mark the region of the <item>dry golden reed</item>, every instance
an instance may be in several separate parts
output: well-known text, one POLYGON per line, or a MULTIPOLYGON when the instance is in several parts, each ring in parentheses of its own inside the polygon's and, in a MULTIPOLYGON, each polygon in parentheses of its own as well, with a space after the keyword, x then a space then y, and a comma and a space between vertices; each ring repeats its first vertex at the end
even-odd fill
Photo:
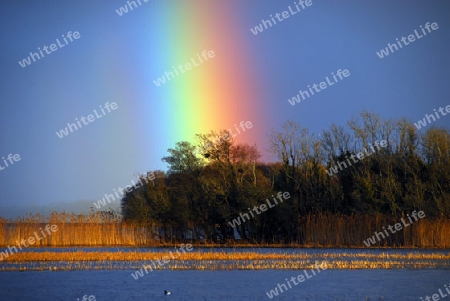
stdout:
MULTIPOLYGON (((410 253, 389 252, 376 254, 358 253, 346 253, 342 252, 328 253, 303 253, 289 254, 271 253, 263 254, 256 252, 205 252, 196 251, 181 254, 163 266, 154 265, 154 269, 187 270, 233 270, 290 269, 306 269, 313 268, 315 263, 326 263, 328 269, 381 269, 404 268, 450 268, 450 253, 410 253)), ((0 265, 0 270, 4 271, 23 270, 77 270, 100 269, 132 269, 139 268, 150 261, 162 260, 164 256, 170 257, 168 252, 94 252, 78 251, 76 252, 28 252, 14 254, 6 259, 4 265, 0 265)))
MULTIPOLYGON (((7 221, 0 218, 0 246, 4 247, 17 245, 17 241, 31 237, 42 227, 48 224, 54 224, 58 226, 58 231, 39 241, 36 247, 59 246, 159 246, 170 243, 172 245, 183 243, 172 239, 157 238, 155 227, 144 227, 131 224, 123 223, 119 217, 103 212, 92 212, 88 214, 78 214, 62 212, 52 212, 48 218, 37 214, 14 220, 7 221)), ((299 220, 299 237, 297 241, 288 243, 284 245, 275 245, 264 243, 256 246, 289 247, 364 247, 363 241, 374 235, 374 231, 381 232, 383 227, 397 223, 399 218, 380 216, 349 216, 326 214, 309 214, 299 220)), ((371 247, 389 247, 450 248, 450 219, 441 218, 433 220, 423 219, 409 226, 398 233, 388 236, 371 247)), ((223 244, 215 246, 248 246, 253 244, 237 243, 230 240, 223 244)), ((205 246, 214 246, 204 241, 194 241, 189 243, 205 246)), ((172 232, 168 227, 166 233, 172 232)))
MULTIPOLYGON (((428 254, 420 253, 384 253, 378 254, 356 253, 343 253, 339 252, 333 253, 319 253, 315 254, 301 253, 292 254, 280 253, 239 252, 219 252, 211 251, 209 252, 196 251, 187 253, 180 253, 172 260, 179 260, 206 261, 211 260, 234 261, 245 260, 249 261, 264 260, 311 260, 320 259, 335 260, 340 259, 347 260, 352 259, 361 261, 363 259, 372 261, 399 260, 450 260, 450 253, 432 253, 428 254)), ((34 261, 102 261, 106 260, 111 261, 132 261, 155 260, 160 260, 165 256, 170 256, 169 252, 142 252, 132 251, 122 252, 84 251, 77 251, 73 252, 21 252, 11 255, 3 261, 19 262, 34 261)))

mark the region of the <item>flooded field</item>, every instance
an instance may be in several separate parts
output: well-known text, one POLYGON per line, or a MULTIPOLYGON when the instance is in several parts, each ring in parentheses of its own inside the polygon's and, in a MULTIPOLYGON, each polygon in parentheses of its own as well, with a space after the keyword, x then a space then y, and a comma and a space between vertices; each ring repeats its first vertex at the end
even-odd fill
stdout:
POLYGON ((280 249, 273 248, 261 249, 248 249, 244 248, 226 249, 193 248, 188 252, 180 252, 175 248, 49 248, 47 249, 29 249, 25 252, 14 254, 0 262, 0 271, 55 271, 103 269, 108 270, 140 269, 144 266, 151 266, 153 270, 223 270, 300 269, 312 268, 317 264, 326 264, 328 269, 375 269, 380 268, 391 269, 406 268, 411 269, 434 268, 450 268, 450 252, 444 250, 380 249, 280 249))
POLYGON ((266 300, 363 300, 415 300, 437 292, 450 282, 450 252, 446 250, 378 249, 248 249, 244 248, 228 249, 195 248, 192 252, 171 260, 161 261, 173 248, 62 248, 30 249, 26 252, 14 254, 5 261, 0 261, 0 288, 3 300, 84 300, 88 300, 89 296, 98 300, 266 300), (172 295, 164 295, 164 290, 172 291, 172 295), (42 259, 37 261, 33 257, 42 259))

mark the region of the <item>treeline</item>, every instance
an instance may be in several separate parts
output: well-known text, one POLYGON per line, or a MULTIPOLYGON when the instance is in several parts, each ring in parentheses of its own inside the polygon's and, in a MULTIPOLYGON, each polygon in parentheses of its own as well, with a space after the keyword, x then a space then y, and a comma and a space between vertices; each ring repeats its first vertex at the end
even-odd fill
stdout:
POLYGON ((333 125, 316 136, 292 120, 287 122, 281 128, 269 134, 271 150, 278 158, 278 162, 262 163, 257 146, 236 143, 227 131, 196 135, 197 143, 178 142, 162 160, 168 164, 168 172, 154 171, 152 176, 142 175, 143 185, 133 187, 121 200, 122 212, 104 211, 87 214, 53 213, 49 216, 32 215, 14 220, 0 220, 0 246, 11 246, 40 232, 47 224, 58 225, 58 230, 32 246, 46 246, 158 245, 190 242, 196 244, 221 243, 290 246, 365 247, 364 242, 376 232, 380 233, 404 219, 415 210, 425 212, 424 218, 376 242, 373 246, 450 248, 450 134, 448 129, 432 128, 419 130, 406 120, 385 120, 373 113, 364 112, 344 126, 333 125), (288 192, 290 197, 275 205, 273 200, 280 193, 288 192), (260 208, 262 204, 267 204, 267 209, 256 214, 255 207, 260 208))
POLYGON ((262 244, 309 244, 324 245, 335 244, 362 246, 362 240, 385 227, 398 222, 416 209, 425 212, 426 218, 412 225, 409 229, 392 236, 376 245, 406 246, 449 246, 450 188, 450 133, 448 129, 432 128, 418 131, 416 127, 405 119, 387 120, 373 113, 362 112, 359 117, 351 120, 344 126, 332 125, 317 136, 293 121, 286 122, 280 130, 271 132, 269 136, 272 152, 279 158, 277 163, 260 163, 260 153, 255 145, 237 144, 227 131, 198 134, 196 143, 178 142, 162 160, 168 164, 168 172, 154 171, 156 179, 126 193, 121 201, 123 221, 128 224, 134 224, 151 229, 153 239, 160 242, 181 241, 185 240, 225 242, 240 241, 262 244), (275 196, 280 192, 289 192, 290 198, 279 204, 233 226, 229 223, 275 196), (435 237, 439 231, 436 225, 440 225, 446 231, 438 243, 435 237))

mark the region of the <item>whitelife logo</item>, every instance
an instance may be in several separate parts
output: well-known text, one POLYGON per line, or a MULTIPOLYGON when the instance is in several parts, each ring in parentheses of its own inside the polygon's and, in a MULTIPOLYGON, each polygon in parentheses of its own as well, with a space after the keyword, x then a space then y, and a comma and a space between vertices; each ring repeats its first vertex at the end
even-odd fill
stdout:
MULTIPOLYGON (((281 13, 276 13, 275 15, 276 19, 280 22, 296 14, 297 14, 308 7, 312 5, 312 0, 308 0, 304 1, 303 0, 299 0, 298 3, 294 2, 296 10, 294 8, 293 10, 291 6, 288 6, 289 11, 284 11, 280 14, 281 13), (302 8, 301 10, 299 6, 299 4, 302 8)), ((259 34, 257 33, 262 33, 264 30, 269 28, 277 24, 277 23, 273 15, 270 15, 270 19, 273 21, 262 19, 260 24, 249 30, 255 35, 259 34)))
MULTIPOLYGON (((368 247, 370 247, 370 245, 374 245, 376 242, 375 238, 377 238, 379 242, 380 241, 385 238, 389 236, 389 234, 385 227, 383 227, 384 232, 386 236, 381 232, 374 232, 375 235, 362 242, 368 247)), ((410 224, 407 224, 403 218, 401 218, 401 220, 402 224, 398 223, 397 222, 394 226, 390 225, 388 227, 389 231, 393 234, 403 229, 403 226, 407 228, 410 224), (395 228, 396 232, 392 229, 395 228)), ((420 219, 425 217, 425 213, 422 211, 418 211, 420 212, 413 211, 411 215, 417 223, 419 216, 420 219)), ((407 214, 408 219, 411 224, 415 222, 411 219, 411 218, 409 214, 407 214)))
POLYGON ((161 267, 168 263, 172 260, 174 260, 180 257, 180 256, 188 251, 189 252, 193 250, 193 248, 191 244, 181 244, 179 248, 174 247, 176 250, 176 255, 171 251, 169 251, 170 259, 169 256, 163 256, 161 260, 157 260, 152 262, 153 267, 150 265, 145 265, 139 270, 134 273, 130 274, 136 281, 140 278, 145 276, 144 272, 145 270, 145 274, 148 274, 148 270, 149 268, 152 273, 153 269, 157 269, 156 262, 158 262, 159 267, 161 267), (182 253, 179 252, 181 249, 182 253))
POLYGON ((56 135, 61 139, 70 134, 82 127, 80 120, 82 121, 84 125, 88 125, 88 124, 93 122, 97 119, 101 118, 106 115, 105 108, 110 114, 111 110, 115 110, 119 107, 118 106, 116 102, 112 102, 111 105, 109 102, 105 103, 104 107, 100 106, 102 114, 104 115, 99 115, 96 109, 92 110, 95 114, 95 117, 92 113, 86 117, 82 116, 79 121, 78 118, 75 118, 76 122, 77 122, 78 126, 74 123, 67 123, 67 127, 66 127, 58 132, 56 132, 56 135), (69 132, 70 129, 70 133, 69 132))
MULTIPOLYGON (((347 165, 345 161, 339 162, 333 167, 329 166, 331 167, 326 171, 329 176, 335 175, 339 172, 338 168, 338 166, 342 172, 343 168, 342 165, 346 168, 353 165, 347 155, 345 158, 346 158, 348 165, 347 165)), ((355 155, 356 154, 351 154, 350 158, 352 159, 353 163, 357 163, 361 160, 365 158, 370 156, 376 152, 373 145, 370 144, 370 148, 373 152, 371 153, 370 154, 366 148, 364 148, 364 153, 360 152, 355 155), (357 159, 354 158, 357 157, 357 159)), ((377 139, 375 142, 378 151, 380 150, 380 146, 384 148, 385 147, 387 146, 387 141, 383 139, 380 143, 377 139)))
MULTIPOLYGON (((82 301, 96 301, 96 299, 94 295, 89 295, 91 296, 84 295, 82 299, 82 301)), ((79 298, 76 299, 79 300, 79 298)))
POLYGON ((197 61, 193 58, 191 58, 192 65, 188 62, 183 65, 179 64, 178 67, 172 66, 174 73, 175 71, 176 77, 173 72, 169 71, 169 72, 166 71, 164 75, 156 80, 153 81, 156 86, 159 87, 163 84, 165 84, 167 78, 167 82, 181 75, 177 72, 180 71, 180 73, 184 73, 190 70, 191 70, 194 65, 194 67, 199 66, 204 63, 202 59, 202 56, 206 63, 207 60, 208 62, 208 58, 214 58, 215 54, 213 50, 203 50, 201 57, 198 53, 197 55, 198 61, 199 63, 197 65, 197 61), (185 69, 182 68, 184 67, 185 69))
MULTIPOLYGON (((227 141, 231 138, 233 138, 240 134, 241 134, 241 132, 236 124, 234 124, 237 134, 233 134, 235 133, 230 128, 224 133, 220 136, 221 135, 216 135, 215 139, 211 142, 206 143, 205 147, 213 147, 215 143, 216 144, 220 142, 221 140, 226 141, 227 141)), ((252 129, 253 125, 251 121, 241 121, 240 123, 240 127, 243 133, 244 132, 248 129, 252 129)))
POLYGON ((18 62, 21 67, 24 68, 32 63, 31 59, 35 62, 36 62, 36 58, 39 60, 44 57, 44 55, 43 50, 44 50, 46 54, 51 54, 51 53, 56 51, 59 49, 64 47, 70 43, 66 40, 69 39, 71 43, 72 41, 73 43, 73 39, 78 39, 81 37, 79 32, 75 31, 73 34, 70 30, 67 34, 67 39, 63 34, 62 36, 65 43, 66 44, 61 44, 58 37, 56 40, 57 44, 51 44, 48 48, 45 44, 42 50, 38 46, 38 52, 40 53, 36 53, 30 52, 30 54, 27 58, 22 60, 18 62), (56 46, 58 45, 59 47, 56 46))
MULTIPOLYGON (((132 1, 127 1, 127 5, 123 6, 116 10, 116 11, 119 16, 123 16, 125 14, 129 12, 128 9, 129 8, 131 12, 135 7, 136 8, 139 6, 136 4, 136 1, 137 1, 139 4, 140 7, 142 5, 141 0, 140 0, 132 1), (132 5, 134 5, 134 8, 133 7, 132 5), (127 6, 128 4, 128 8, 127 6)), ((149 1, 150 0, 142 0, 145 3, 149 1)))
MULTIPOLYGON (((388 43, 386 48, 381 50, 377 52, 376 53, 380 59, 381 59, 389 55, 389 54, 399 50, 399 47, 402 48, 402 44, 400 42, 398 38, 396 38, 396 39, 398 46, 394 43, 395 44, 392 44, 388 43)), ((423 35, 421 35, 416 31, 418 30, 414 30, 414 34, 410 34, 407 38, 409 42, 406 41, 406 37, 402 36, 401 41, 402 41, 404 46, 406 46, 418 39, 422 38, 422 37, 427 35, 427 34, 424 28, 420 25, 423 35)), ((428 33, 432 33, 431 32, 430 28, 434 30, 436 30, 439 28, 437 23, 435 22, 432 23, 428 22, 425 25, 426 30, 427 28, 428 33)))
MULTIPOLYGON (((318 84, 314 83, 312 86, 308 85, 308 89, 312 96, 314 95, 314 91, 318 93, 340 81, 336 78, 337 75, 339 78, 341 82, 346 77, 350 76, 350 73, 348 69, 344 69, 342 72, 340 68, 339 70, 336 71, 336 76, 333 71, 332 73, 331 73, 333 77, 334 81, 334 82, 330 81, 330 80, 327 75, 326 78, 326 83, 325 81, 321 82, 318 84)), ((302 99, 303 100, 310 97, 310 95, 307 90, 303 91, 299 89, 299 93, 295 96, 290 99, 288 99, 288 101, 293 107, 296 103, 300 103, 302 99)))
MULTIPOLYGON (((270 300, 271 299, 277 296, 285 291, 286 291, 292 288, 291 281, 293 285, 297 285, 304 281, 309 279, 316 275, 316 273, 313 268, 311 271, 312 275, 308 274, 307 270, 303 270, 304 276, 300 274, 296 277, 292 276, 290 279, 286 278, 285 277, 286 283, 286 284, 282 283, 282 284, 278 283, 276 287, 268 292, 266 292, 266 294, 270 300)), ((316 268, 318 274, 322 271, 320 270, 325 270, 329 267, 328 266, 326 262, 323 262, 319 265, 316 261, 315 263, 315 270, 316 268)))
MULTIPOLYGON (((241 225, 241 219, 243 224, 246 220, 250 220, 250 218, 249 213, 253 218, 255 217, 252 211, 259 215, 260 214, 265 211, 278 205, 277 199, 272 195, 273 200, 275 204, 271 204, 268 197, 266 201, 269 207, 267 209, 267 205, 263 203, 258 206, 254 206, 252 209, 248 208, 248 213, 240 213, 240 216, 235 219, 232 220, 232 222, 227 222, 229 223, 231 227, 235 228, 236 226, 241 225)), ((278 192, 277 196, 280 201, 280 203, 283 203, 283 199, 285 200, 290 198, 290 196, 289 192, 278 192)))
POLYGON ((2 166, 0 162, 0 171, 5 169, 10 166, 7 161, 8 160, 12 166, 15 163, 13 162, 17 162, 21 160, 21 158, 19 154, 9 154, 6 160, 5 157, 2 157, 3 161, 5 165, 5 167, 2 166))
POLYGON ((431 296, 431 297, 428 295, 425 297, 424 298, 420 297, 420 301, 429 301, 433 300, 434 301, 438 301, 442 298, 444 298, 448 296, 449 293, 450 295, 450 290, 448 286, 445 284, 444 283, 445 290, 446 290, 448 294, 443 293, 442 289, 440 288, 438 289, 439 295, 436 293, 431 296))
MULTIPOLYGON (((437 111, 436 113, 436 109, 433 109, 434 111, 435 116, 431 114, 432 115, 425 114, 425 118, 423 120, 419 120, 416 124, 415 122, 414 124, 418 130, 419 129, 426 126, 428 120, 428 123, 431 123, 436 121, 436 118, 439 119, 441 119, 437 111), (432 118, 432 122, 431 120, 432 118)), ((440 107, 438 110, 441 114, 442 116, 446 116, 449 112, 450 114, 450 105, 448 105, 445 107, 446 113, 444 113, 444 108, 440 107)))
MULTIPOLYGON (((139 182, 135 184, 134 180, 130 180, 132 185, 128 185, 124 187, 126 188, 119 187, 116 192, 116 189, 113 189, 115 194, 117 198, 117 200, 119 200, 126 194, 124 193, 129 193, 134 189, 136 189, 144 185, 141 180, 148 184, 148 180, 152 181, 156 178, 154 172, 149 172, 146 177, 138 177, 137 181, 139 182)), ((116 199, 113 194, 104 194, 104 197, 96 202, 93 203, 96 208, 99 209, 103 207, 112 202, 116 201, 116 199)))
POLYGON ((26 240, 22 238, 20 242, 16 240, 17 245, 15 246, 8 246, 8 249, 3 252, 0 252, 0 261, 3 261, 3 258, 7 258, 11 255, 15 253, 18 253, 17 247, 21 250, 22 250, 22 246, 26 247, 30 247, 28 246, 36 243, 36 242, 41 240, 46 237, 44 231, 45 230, 49 236, 50 235, 58 230, 57 225, 51 225, 51 227, 48 223, 45 227, 45 229, 39 228, 41 233, 44 236, 40 237, 39 237, 37 232, 35 230, 34 234, 34 238, 33 235, 26 240), (25 243, 28 241, 29 244, 25 243), (14 253, 13 251, 14 248, 14 253), (9 250, 9 255, 8 253, 9 250))

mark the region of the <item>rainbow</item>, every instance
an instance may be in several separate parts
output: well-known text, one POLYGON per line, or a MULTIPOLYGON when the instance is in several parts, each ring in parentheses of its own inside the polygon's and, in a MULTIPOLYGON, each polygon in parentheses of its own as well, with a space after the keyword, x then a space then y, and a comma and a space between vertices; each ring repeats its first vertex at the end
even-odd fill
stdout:
POLYGON ((160 127, 166 131, 165 142, 172 146, 179 141, 189 141, 194 142, 195 134, 207 133, 212 130, 233 129, 242 121, 251 121, 253 125, 252 129, 235 138, 238 143, 261 144, 267 139, 262 126, 265 118, 262 114, 263 110, 259 108, 258 99, 261 90, 257 83, 258 68, 246 41, 254 37, 236 18, 236 11, 239 11, 238 3, 227 1, 202 1, 176 2, 168 1, 159 4, 152 13, 151 52, 150 68, 154 77, 151 82, 151 98, 156 99, 160 117, 160 127), (176 66, 199 61, 204 51, 214 51, 214 57, 206 60, 158 87, 152 82, 167 72, 175 72, 176 66))

